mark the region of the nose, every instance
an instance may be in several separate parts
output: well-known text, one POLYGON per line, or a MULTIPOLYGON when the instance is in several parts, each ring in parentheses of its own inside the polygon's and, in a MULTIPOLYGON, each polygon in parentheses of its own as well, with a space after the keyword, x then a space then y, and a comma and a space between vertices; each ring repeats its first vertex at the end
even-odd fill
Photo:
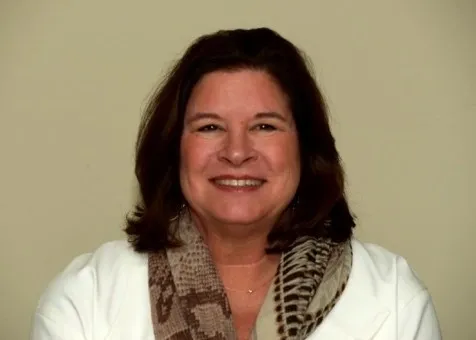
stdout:
POLYGON ((257 158, 257 153, 253 146, 253 142, 250 137, 247 131, 228 131, 223 145, 218 153, 218 156, 220 160, 229 164, 236 167, 253 160, 257 158))

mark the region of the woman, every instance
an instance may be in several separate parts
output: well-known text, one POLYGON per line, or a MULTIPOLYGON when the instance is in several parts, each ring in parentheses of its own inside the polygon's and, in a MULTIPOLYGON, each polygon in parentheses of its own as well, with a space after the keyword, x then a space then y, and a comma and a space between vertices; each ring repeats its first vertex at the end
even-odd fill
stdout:
POLYGON ((174 67, 151 101, 143 119, 137 145, 136 172, 142 199, 127 222, 128 242, 110 242, 93 253, 80 256, 51 284, 41 301, 35 316, 32 339, 320 339, 426 339, 440 339, 437 319, 429 294, 403 259, 377 246, 361 243, 352 237, 354 222, 344 194, 344 174, 330 129, 324 101, 302 55, 295 46, 270 29, 258 29, 221 31, 198 38, 174 67))

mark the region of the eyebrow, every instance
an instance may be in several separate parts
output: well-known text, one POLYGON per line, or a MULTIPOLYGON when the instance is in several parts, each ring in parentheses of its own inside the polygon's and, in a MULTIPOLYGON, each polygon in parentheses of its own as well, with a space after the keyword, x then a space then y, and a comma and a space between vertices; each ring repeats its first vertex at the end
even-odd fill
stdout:
POLYGON ((284 122, 285 122, 289 121, 281 114, 276 112, 260 112, 255 115, 255 118, 272 118, 280 120, 284 122))
POLYGON ((193 114, 191 118, 190 116, 187 120, 187 123, 191 123, 202 119, 215 119, 222 120, 222 119, 219 115, 215 113, 204 112, 200 112, 193 114))
MULTIPOLYGON (((188 119, 187 118, 187 123, 191 123, 202 119, 212 119, 223 120, 223 118, 217 114, 216 113, 206 112, 200 112, 193 114, 193 116, 188 119)), ((281 121, 286 122, 288 121, 283 115, 276 112, 271 111, 269 112, 258 112, 254 117, 255 119, 272 118, 277 119, 281 121)))

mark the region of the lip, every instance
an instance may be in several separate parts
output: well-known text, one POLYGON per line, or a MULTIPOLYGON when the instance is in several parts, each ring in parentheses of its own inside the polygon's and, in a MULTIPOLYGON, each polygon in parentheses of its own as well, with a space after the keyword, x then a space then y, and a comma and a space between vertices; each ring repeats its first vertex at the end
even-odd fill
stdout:
POLYGON ((216 176, 209 179, 210 183, 214 185, 218 189, 222 191, 229 192, 243 193, 256 191, 260 189, 262 185, 266 183, 265 179, 254 176, 248 175, 219 175, 221 176, 216 176), (262 181, 261 185, 255 186, 233 186, 221 185, 215 182, 220 180, 249 180, 262 181))
POLYGON ((210 178, 210 181, 221 180, 257 180, 265 182, 267 181, 263 178, 258 177, 249 175, 238 175, 240 176, 234 175, 220 175, 218 176, 217 176, 210 178))

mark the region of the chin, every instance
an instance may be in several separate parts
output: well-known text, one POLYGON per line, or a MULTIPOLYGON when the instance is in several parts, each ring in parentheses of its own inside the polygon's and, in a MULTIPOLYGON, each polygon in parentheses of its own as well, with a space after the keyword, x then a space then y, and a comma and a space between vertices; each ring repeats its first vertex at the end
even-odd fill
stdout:
POLYGON ((237 225, 250 225, 259 221, 259 218, 248 217, 240 216, 216 216, 216 220, 217 220, 224 224, 237 225))
POLYGON ((237 211, 229 212, 225 211, 221 211, 214 214, 215 219, 225 224, 234 224, 249 225, 255 223, 259 221, 264 217, 262 213, 246 211, 237 211))

